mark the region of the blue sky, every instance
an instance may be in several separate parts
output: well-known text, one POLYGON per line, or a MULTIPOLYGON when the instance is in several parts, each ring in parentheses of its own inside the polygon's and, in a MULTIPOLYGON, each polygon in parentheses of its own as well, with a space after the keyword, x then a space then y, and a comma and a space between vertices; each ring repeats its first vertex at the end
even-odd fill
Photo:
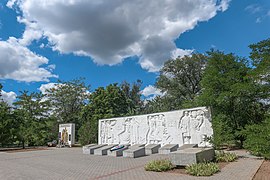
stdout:
POLYGON ((266 39, 270 37, 270 0, 264 0, 211 0, 196 0, 192 2, 185 0, 171 0, 169 4, 165 1, 149 0, 141 4, 134 0, 123 0, 103 2, 98 0, 89 1, 85 0, 72 1, 68 0, 64 2, 60 0, 45 1, 39 0, 1 0, 0 5, 0 82, 4 87, 4 98, 12 102, 20 91, 24 90, 33 91, 38 91, 41 86, 46 87, 60 79, 66 81, 80 77, 84 77, 87 84, 91 84, 91 90, 116 82, 120 83, 125 80, 131 83, 139 79, 143 81, 142 91, 145 96, 157 94, 160 92, 152 87, 158 75, 158 71, 167 59, 191 53, 193 51, 204 53, 212 47, 227 52, 232 52, 238 55, 247 57, 250 51, 248 45, 266 39))

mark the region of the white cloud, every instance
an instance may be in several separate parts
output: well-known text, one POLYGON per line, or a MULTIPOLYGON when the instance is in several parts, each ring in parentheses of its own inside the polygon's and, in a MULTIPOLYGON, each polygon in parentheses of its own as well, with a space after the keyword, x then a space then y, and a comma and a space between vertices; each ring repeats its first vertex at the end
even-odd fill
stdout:
MULTIPOLYGON (((73 53, 77 55, 91 57, 95 63, 113 65, 122 62, 123 58, 136 55, 141 58, 139 62, 143 68, 153 71, 157 71, 163 64, 167 60, 174 56, 182 55, 184 50, 178 49, 173 41, 183 33, 194 28, 198 22, 207 21, 216 15, 218 11, 225 11, 228 7, 230 0, 149 0, 115 0, 111 1, 91 0, 51 0, 47 1, 41 0, 8 0, 7 7, 19 7, 22 12, 22 16, 17 20, 27 26, 20 43, 26 46, 33 40, 45 37, 47 38, 51 47, 61 53, 73 53)), ((185 54, 190 53, 188 49, 185 54)))
POLYGON ((15 92, 11 91, 12 92, 6 92, 2 90, 1 92, 3 101, 7 102, 11 107, 12 105, 12 104, 16 99, 17 96, 15 92))
POLYGON ((27 48, 21 45, 16 38, 11 37, 6 41, 0 41, 0 79, 11 79, 21 81, 29 82, 36 81, 34 82, 43 81, 49 81, 49 78, 56 77, 56 75, 52 74, 50 69, 50 65, 47 69, 44 65, 48 64, 48 59, 44 57, 38 55, 34 53, 27 48))
POLYGON ((262 7, 260 5, 256 4, 252 4, 248 5, 245 9, 247 11, 253 14, 257 13, 262 11, 262 7))
POLYGON ((150 85, 146 87, 141 91, 141 94, 146 97, 150 96, 154 96, 154 97, 158 95, 162 96, 165 94, 160 91, 162 90, 160 90, 155 87, 151 85, 150 85))
POLYGON ((37 89, 39 90, 43 93, 41 94, 47 94, 47 92, 46 91, 50 89, 55 88, 58 83, 46 83, 48 84, 43 84, 40 86, 41 87, 37 89))

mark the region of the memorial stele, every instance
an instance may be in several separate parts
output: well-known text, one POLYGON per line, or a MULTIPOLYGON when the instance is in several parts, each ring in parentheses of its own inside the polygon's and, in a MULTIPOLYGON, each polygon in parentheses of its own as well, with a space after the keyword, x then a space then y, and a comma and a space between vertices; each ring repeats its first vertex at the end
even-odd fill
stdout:
POLYGON ((166 144, 179 144, 179 146, 186 144, 198 144, 199 147, 206 147, 212 145, 206 140, 213 135, 213 132, 211 120, 211 113, 209 108, 205 107, 197 107, 197 108, 177 110, 175 111, 165 112, 150 114, 133 116, 125 117, 120 117, 107 119, 103 119, 99 120, 99 135, 98 140, 99 144, 161 144, 162 146, 166 144))
POLYGON ((58 132, 59 139, 61 142, 63 144, 71 147, 71 146, 75 144, 75 124, 73 123, 69 123, 65 124, 59 124, 59 134, 58 132))

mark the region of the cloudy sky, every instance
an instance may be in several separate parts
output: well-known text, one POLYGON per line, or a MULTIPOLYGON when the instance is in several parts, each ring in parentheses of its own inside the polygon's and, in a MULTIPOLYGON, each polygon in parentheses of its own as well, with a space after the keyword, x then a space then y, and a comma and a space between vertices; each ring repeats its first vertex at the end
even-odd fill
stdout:
POLYGON ((159 70, 167 59, 196 52, 204 53, 212 47, 226 52, 233 52, 241 56, 249 56, 248 45, 270 37, 270 0, 264 0, 174 0, 60 0, 0 0, 0 82, 4 86, 3 91, 4 97, 10 104, 22 90, 37 91, 44 90, 45 87, 51 87, 58 79, 65 80, 70 80, 80 77, 86 77, 86 83, 91 85, 93 90, 100 86, 105 86, 111 83, 124 81, 133 82, 140 78, 143 82, 143 93, 146 97, 162 93, 153 87, 159 70))

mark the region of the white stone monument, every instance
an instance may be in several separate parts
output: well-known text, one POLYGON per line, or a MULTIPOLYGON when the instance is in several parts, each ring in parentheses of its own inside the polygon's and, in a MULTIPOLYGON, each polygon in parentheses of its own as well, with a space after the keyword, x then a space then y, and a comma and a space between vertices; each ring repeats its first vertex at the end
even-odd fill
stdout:
POLYGON ((98 138, 99 144, 161 144, 162 146, 166 144, 178 144, 180 147, 184 144, 198 144, 199 147, 211 146, 211 144, 205 140, 213 135, 213 131, 211 121, 211 115, 210 110, 206 107, 197 107, 199 108, 186 109, 174 111, 134 116, 126 117, 122 117, 107 119, 103 119, 99 120, 99 136, 98 138))
POLYGON ((75 144, 75 124, 73 123, 69 123, 67 124, 59 124, 59 139, 63 144, 71 147, 71 146, 75 144))

